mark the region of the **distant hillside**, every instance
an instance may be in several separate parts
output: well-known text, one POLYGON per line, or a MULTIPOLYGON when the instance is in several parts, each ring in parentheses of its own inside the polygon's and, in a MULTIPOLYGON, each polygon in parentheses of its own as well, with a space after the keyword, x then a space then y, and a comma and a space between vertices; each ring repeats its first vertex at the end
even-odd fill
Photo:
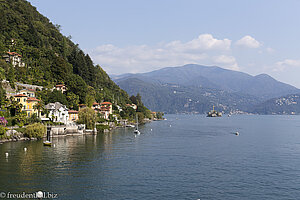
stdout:
POLYGON ((98 65, 94 65, 90 57, 81 50, 78 45, 73 43, 70 36, 68 37, 63 36, 60 32, 61 26, 52 24, 47 18, 42 15, 28 2, 24 0, 9 1, 0 1, 0 73, 4 73, 4 78, 13 83, 17 81, 30 84, 40 85, 45 87, 52 88, 55 84, 62 83, 66 84, 68 91, 66 95, 70 99, 79 99, 79 103, 85 103, 88 95, 92 96, 97 101, 102 101, 104 100, 111 101, 124 105, 130 102, 128 95, 114 83, 102 68, 98 65), (22 61, 26 63, 25 67, 13 67, 1 59, 8 51, 16 52, 22 56, 22 61))
POLYGON ((298 93, 299 89, 287 84, 280 82, 265 74, 254 76, 244 73, 225 69, 218 67, 211 67, 192 64, 179 67, 169 67, 147 73, 133 74, 128 74, 113 76, 113 79, 119 86, 130 94, 136 94, 138 91, 142 96, 146 106, 152 109, 173 112, 189 112, 193 111, 202 113, 210 109, 211 105, 218 105, 219 109, 228 112, 232 110, 237 110, 248 111, 252 109, 255 104, 259 104, 271 98, 283 96, 289 94, 298 93), (198 102, 193 105, 191 102, 198 102), (188 98, 193 101, 188 102, 188 98), (178 93, 178 87, 181 90, 178 93))
POLYGON ((265 114, 300 114, 300 94, 291 94, 293 95, 289 95, 278 98, 274 98, 257 105, 250 111, 254 113, 265 114))
POLYGON ((237 93, 232 93, 221 90, 191 86, 183 86, 175 84, 169 84, 151 83, 135 78, 129 78, 117 82, 121 88, 125 88, 129 95, 134 95, 138 93, 142 94, 142 99, 145 105, 152 110, 161 111, 168 113, 182 113, 186 112, 205 113, 212 109, 212 106, 215 105, 217 110, 221 110, 227 112, 233 112, 237 110, 246 110, 250 107, 260 102, 257 98, 249 95, 241 95, 237 93))
MULTIPOLYGON (((153 80, 150 82, 158 81, 162 83, 168 83, 181 85, 188 86, 192 86, 209 88, 213 88, 223 90, 230 92, 235 92, 242 93, 255 96, 262 98, 266 100, 271 98, 299 92, 299 89, 287 84, 280 82, 265 74, 254 76, 241 72, 234 71, 212 66, 212 67, 190 64, 179 67, 169 67, 154 71, 146 73, 138 74, 130 74, 119 76, 123 80, 129 77, 133 77, 138 78, 142 80, 153 80)), ((113 79, 118 81, 118 76, 113 79)))

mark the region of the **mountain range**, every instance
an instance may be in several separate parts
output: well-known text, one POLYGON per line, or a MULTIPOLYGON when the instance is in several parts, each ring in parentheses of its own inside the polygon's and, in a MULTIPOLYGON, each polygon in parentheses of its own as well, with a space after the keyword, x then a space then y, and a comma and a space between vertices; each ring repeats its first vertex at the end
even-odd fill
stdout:
POLYGON ((207 112, 214 104, 218 110, 226 112, 259 112, 258 108, 262 106, 266 101, 287 95, 300 93, 299 89, 293 86, 278 81, 266 74, 261 74, 256 76, 252 76, 246 73, 225 69, 215 66, 205 66, 192 64, 176 67, 169 67, 145 73, 133 74, 127 74, 111 76, 114 81, 123 89, 131 95, 140 93, 146 106, 153 110, 158 110, 170 113, 192 112, 201 113, 207 112))

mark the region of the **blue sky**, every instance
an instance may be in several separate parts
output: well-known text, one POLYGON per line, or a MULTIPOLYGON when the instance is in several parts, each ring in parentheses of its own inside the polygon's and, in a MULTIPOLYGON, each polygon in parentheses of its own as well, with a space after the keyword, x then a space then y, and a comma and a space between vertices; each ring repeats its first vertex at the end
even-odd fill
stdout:
POLYGON ((216 65, 224 68, 236 70, 256 75, 262 73, 266 73, 281 81, 288 83, 300 88, 300 44, 300 11, 300 1, 296 0, 226 0, 128 0, 112 0, 108 1, 96 0, 75 1, 67 0, 29 0, 44 15, 48 17, 53 23, 61 25, 63 34, 67 36, 71 35, 74 42, 79 44, 82 49, 91 56, 95 64, 99 64, 110 74, 118 74, 130 72, 145 72, 164 67, 177 66, 190 63, 209 65, 216 65))

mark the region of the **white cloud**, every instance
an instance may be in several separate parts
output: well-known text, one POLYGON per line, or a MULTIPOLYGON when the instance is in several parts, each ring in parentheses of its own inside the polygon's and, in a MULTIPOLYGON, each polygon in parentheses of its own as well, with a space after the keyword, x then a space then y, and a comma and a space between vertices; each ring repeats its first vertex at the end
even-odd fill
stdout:
POLYGON ((267 49, 266 47, 266 52, 271 54, 275 52, 276 51, 272 48, 268 47, 267 49))
POLYGON ((100 64, 108 73, 115 74, 126 73, 130 72, 133 73, 149 71, 169 66, 176 66, 193 63, 207 65, 217 65, 226 68, 238 70, 238 67, 235 58, 229 54, 231 54, 231 40, 227 39, 217 39, 209 34, 203 34, 188 42, 176 41, 172 41, 168 43, 154 46, 141 45, 137 46, 130 46, 122 48, 109 44, 99 46, 89 52, 95 63, 100 64))
POLYGON ((215 38, 210 34, 201 34, 203 35, 199 35, 198 38, 197 38, 185 43, 183 43, 180 41, 174 41, 167 44, 166 47, 171 48, 175 48, 180 51, 190 51, 194 50, 198 51, 209 50, 222 50, 226 51, 230 50, 231 44, 231 40, 227 39, 219 40, 215 38))
POLYGON ((273 71, 283 71, 288 68, 293 67, 300 67, 300 60, 286 59, 284 61, 280 61, 275 64, 275 68, 273 68, 273 71))
POLYGON ((236 45, 245 47, 250 48, 260 48, 258 47, 262 46, 262 44, 252 37, 248 35, 246 36, 245 36, 236 42, 236 45))
POLYGON ((219 55, 221 56, 215 56, 213 59, 215 63, 220 64, 224 67, 228 69, 235 70, 239 70, 238 64, 237 63, 235 57, 231 56, 223 55, 219 55))

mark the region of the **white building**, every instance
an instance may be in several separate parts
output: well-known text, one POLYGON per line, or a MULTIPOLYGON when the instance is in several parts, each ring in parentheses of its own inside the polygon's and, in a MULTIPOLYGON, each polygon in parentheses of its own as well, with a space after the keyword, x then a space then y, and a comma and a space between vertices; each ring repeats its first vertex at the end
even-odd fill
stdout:
POLYGON ((2 57, 4 58, 6 62, 11 63, 14 67, 18 66, 19 67, 25 67, 25 63, 23 62, 22 61, 22 56, 19 54, 15 52, 7 52, 7 54, 2 57))
POLYGON ((60 122, 66 124, 68 123, 69 117, 68 108, 64 105, 58 102, 54 102, 56 103, 50 103, 45 106, 45 110, 46 108, 49 112, 48 117, 54 122, 60 122))

